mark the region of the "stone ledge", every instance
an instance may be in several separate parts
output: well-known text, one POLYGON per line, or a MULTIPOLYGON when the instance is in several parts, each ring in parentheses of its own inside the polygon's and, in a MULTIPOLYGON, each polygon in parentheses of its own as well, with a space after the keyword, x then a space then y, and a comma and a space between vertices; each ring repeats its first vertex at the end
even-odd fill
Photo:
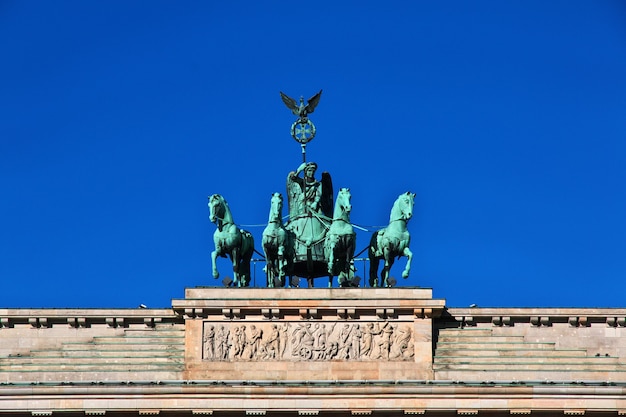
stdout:
POLYGON ((0 386, 0 414, 39 410, 43 412, 54 410, 67 410, 67 403, 72 402, 72 412, 90 411, 107 412, 125 411, 130 400, 136 409, 148 413, 173 411, 199 415, 210 415, 213 411, 224 412, 246 410, 262 413, 266 407, 260 406, 255 397, 260 395, 272 405, 272 412, 287 412, 310 411, 298 415, 310 415, 316 412, 343 412, 356 415, 391 411, 418 415, 444 411, 468 415, 485 412, 495 412, 516 415, 548 411, 579 416, 581 411, 608 412, 619 413, 626 409, 626 383, 614 386, 599 386, 559 385, 543 387, 523 385, 496 385, 470 386, 455 384, 451 381, 436 383, 425 381, 402 384, 391 382, 376 385, 376 395, 371 395, 372 384, 340 384, 317 386, 302 384, 293 385, 211 384, 207 381, 169 382, 163 385, 153 384, 114 385, 76 386, 42 385, 0 386), (585 408, 572 408, 572 402, 582 396, 586 397, 585 408), (310 408, 311 401, 315 402, 316 408, 310 408), (416 401, 420 403, 420 408, 415 408, 416 401))
POLYGON ((56 325, 63 325, 77 328, 100 324, 105 324, 111 327, 126 327, 131 324, 144 324, 149 327, 153 327, 158 324, 182 324, 183 322, 172 309, 52 309, 0 309, 0 328, 14 327, 15 325, 28 324, 36 328, 47 328, 56 325))
POLYGON ((447 308, 444 314, 446 320, 458 322, 459 327, 470 327, 475 326, 479 323, 490 323, 495 326, 513 326, 517 323, 529 323, 535 327, 547 327, 557 323, 566 323, 573 327, 586 327, 592 324, 604 324, 610 327, 626 327, 626 309, 622 308, 447 308))
POLYGON ((185 318, 203 318, 211 316, 221 316, 225 319, 241 319, 248 315, 263 316, 267 320, 279 319, 284 316, 299 316, 304 319, 314 319, 324 316, 333 316, 339 319, 352 319, 361 314, 374 315, 382 319, 392 318, 401 315, 417 318, 437 318, 445 308, 445 300, 432 298, 432 290, 420 288, 386 288, 382 289, 352 288, 330 288, 294 289, 282 288, 278 289, 262 288, 192 288, 185 291, 187 299, 174 299, 172 303, 174 311, 185 318))
POLYGON ((249 300, 270 300, 274 301, 295 300, 353 300, 357 299, 384 300, 411 299, 416 300, 432 299, 432 288, 405 287, 383 288, 260 288, 254 287, 244 288, 210 287, 185 288, 185 299, 234 300, 242 299, 249 300))

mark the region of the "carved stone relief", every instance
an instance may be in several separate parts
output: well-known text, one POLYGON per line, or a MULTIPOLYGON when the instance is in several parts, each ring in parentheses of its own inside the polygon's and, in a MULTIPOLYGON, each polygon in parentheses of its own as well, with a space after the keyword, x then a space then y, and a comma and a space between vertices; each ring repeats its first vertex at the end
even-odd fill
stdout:
POLYGON ((290 322, 270 323, 264 322, 228 323, 210 322, 206 321, 203 325, 203 360, 212 361, 321 361, 340 360, 349 361, 353 360, 368 361, 408 361, 414 358, 414 338, 411 324, 407 322, 321 322, 290 322))

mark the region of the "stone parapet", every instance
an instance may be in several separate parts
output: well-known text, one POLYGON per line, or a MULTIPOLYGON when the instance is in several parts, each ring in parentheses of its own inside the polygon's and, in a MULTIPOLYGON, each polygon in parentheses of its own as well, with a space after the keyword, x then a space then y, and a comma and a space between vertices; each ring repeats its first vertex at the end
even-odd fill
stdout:
POLYGON ((434 357, 434 373, 436 379, 445 380, 476 381, 509 380, 514 381, 606 381, 621 382, 626 380, 626 309, 532 308, 449 308, 435 324, 434 335, 436 346, 434 357))
POLYGON ((455 321, 464 326, 471 326, 475 323, 491 323, 496 326, 511 326, 517 323, 529 323, 534 326, 548 326, 555 323, 566 323, 574 327, 596 324, 605 324, 610 327, 626 327, 626 308, 447 308, 445 317, 446 321, 455 321))
POLYGON ((159 323, 171 323, 180 322, 180 318, 170 309, 147 309, 142 308, 130 309, 56 309, 0 309, 0 329, 13 327, 17 325, 27 324, 33 327, 42 328, 51 327, 55 325, 68 325, 72 327, 89 327, 93 325, 105 324, 111 327, 126 327, 132 324, 144 324, 151 327, 159 323))

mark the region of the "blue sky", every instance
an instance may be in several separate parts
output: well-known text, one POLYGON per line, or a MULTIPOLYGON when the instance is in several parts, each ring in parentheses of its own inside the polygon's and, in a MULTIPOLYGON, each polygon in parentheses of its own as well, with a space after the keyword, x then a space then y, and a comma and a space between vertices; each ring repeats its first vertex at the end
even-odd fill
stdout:
MULTIPOLYGON (((625 307, 626 279, 626 6, 620 1, 281 2, 23 1, 0 1, 0 220, 0 307, 167 307, 189 287, 221 284, 210 276, 213 225, 208 221, 207 196, 218 192, 228 200, 236 222, 253 232, 258 250, 263 226, 267 221, 271 192, 284 192, 286 174, 300 165, 300 148, 288 133, 294 117, 280 100, 279 90, 297 98, 325 90, 313 116, 318 136, 308 145, 308 158, 332 175, 335 188, 351 188, 354 223, 368 227, 386 225, 394 199, 404 191, 416 192, 415 214, 409 225, 414 256, 411 277, 399 285, 429 287, 450 306, 531 306, 625 307)), ((357 249, 366 247, 370 233, 358 233, 357 249)), ((255 267, 257 286, 265 280, 260 264, 255 267)), ((392 274, 398 278, 406 259, 397 261, 392 274)), ((227 262, 221 262, 220 274, 229 275, 227 262)))

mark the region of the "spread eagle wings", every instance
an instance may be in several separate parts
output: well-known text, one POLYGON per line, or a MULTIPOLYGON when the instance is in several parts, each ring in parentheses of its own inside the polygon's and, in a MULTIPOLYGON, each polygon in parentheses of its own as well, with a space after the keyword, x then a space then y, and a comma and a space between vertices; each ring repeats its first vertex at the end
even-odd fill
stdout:
POLYGON ((282 92, 280 92, 281 98, 282 100, 288 108, 292 110, 292 111, 295 115, 299 115, 299 107, 296 101, 282 92))
POLYGON ((282 100, 289 109, 291 109, 293 114, 304 118, 308 114, 313 113, 315 108, 318 104, 321 96, 322 91, 321 89, 318 93, 313 96, 307 101, 307 105, 302 107, 292 98, 281 92, 280 93, 282 100))
POLYGON ((318 104, 320 100, 322 92, 322 90, 321 90, 316 94, 308 99, 307 105, 305 109, 308 113, 313 113, 315 108, 318 104))

